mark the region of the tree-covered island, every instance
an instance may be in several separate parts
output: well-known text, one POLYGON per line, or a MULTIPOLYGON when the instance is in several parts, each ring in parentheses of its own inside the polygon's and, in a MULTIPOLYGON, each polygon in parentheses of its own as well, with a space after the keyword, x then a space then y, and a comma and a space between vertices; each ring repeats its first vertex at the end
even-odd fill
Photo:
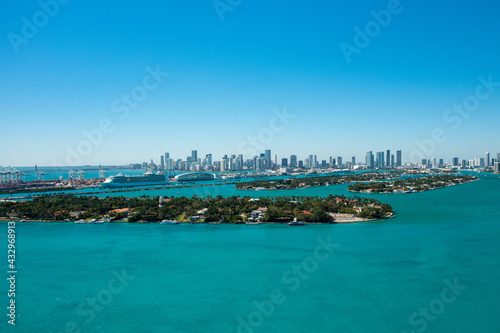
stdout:
POLYGON ((380 181, 352 184, 348 186, 348 190, 352 192, 377 193, 404 193, 423 192, 431 190, 464 183, 479 179, 475 176, 463 175, 437 175, 435 176, 430 176, 411 178, 398 179, 390 181, 380 181))
POLYGON ((254 190, 283 190, 332 185, 343 184, 361 181, 381 180, 398 178, 405 174, 405 172, 399 171, 394 171, 390 172, 368 172, 356 174, 319 176, 294 178, 268 180, 266 179, 235 184, 235 189, 254 190))
POLYGON ((151 198, 147 196, 127 198, 122 196, 101 198, 90 196, 78 196, 70 194, 60 194, 48 196, 41 196, 25 202, 8 202, 0 203, 0 217, 11 219, 23 219, 33 221, 61 221, 101 219, 112 222, 157 222, 167 219, 174 219, 181 222, 242 223, 255 223, 264 222, 285 223, 295 220, 313 223, 322 223, 349 222, 380 219, 392 215, 393 211, 391 206, 374 199, 369 198, 337 196, 330 195, 324 198, 300 196, 255 198, 234 196, 225 198, 221 196, 204 198, 195 196, 190 198, 184 197, 172 197, 168 198, 158 197, 151 198), (345 216, 352 217, 345 220, 345 216))

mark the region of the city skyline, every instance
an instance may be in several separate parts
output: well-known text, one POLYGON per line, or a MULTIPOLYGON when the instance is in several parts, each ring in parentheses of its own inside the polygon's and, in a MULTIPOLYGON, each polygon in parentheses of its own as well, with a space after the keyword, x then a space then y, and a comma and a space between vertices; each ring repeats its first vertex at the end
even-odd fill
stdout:
POLYGON ((496 36, 500 31, 495 15, 500 5, 496 3, 451 2, 429 3, 384 1, 349 4, 318 4, 307 6, 282 1, 244 3, 222 13, 210 1, 196 6, 186 3, 153 3, 148 6, 118 6, 89 1, 84 3, 47 1, 13 4, 1 14, 0 35, 3 80, 0 84, 0 107, 4 126, 0 135, 0 165, 104 165, 125 164, 133 160, 146 160, 167 148, 173 155, 183 156, 190 147, 217 155, 271 149, 284 155, 355 156, 360 160, 369 149, 381 151, 395 145, 406 152, 405 161, 436 157, 450 159, 456 155, 469 159, 484 151, 497 152, 500 135, 496 127, 500 120, 500 74, 497 63, 500 47, 496 36), (79 158, 72 158, 72 152, 80 150, 79 158), (375 32, 366 31, 366 27, 375 27, 375 32))
POLYGON ((280 153, 276 154, 273 150, 267 149, 254 155, 247 155, 232 153, 224 153, 219 156, 208 152, 202 152, 198 157, 198 149, 191 149, 184 154, 178 155, 167 152, 153 156, 149 156, 141 161, 132 158, 128 159, 123 163, 113 163, 107 164, 103 163, 91 164, 59 164, 45 165, 38 163, 23 165, 7 164, 0 164, 0 167, 29 167, 35 165, 42 167, 60 167, 93 166, 125 166, 135 164, 151 163, 163 169, 171 163, 168 160, 175 162, 180 161, 186 162, 203 161, 208 159, 210 165, 225 158, 229 159, 233 156, 237 157, 241 155, 243 160, 249 160, 255 157, 262 157, 269 151, 270 161, 274 163, 286 159, 289 164, 295 161, 292 165, 298 166, 298 162, 305 162, 309 157, 314 157, 315 161, 320 164, 323 160, 328 164, 334 163, 338 163, 338 158, 345 161, 340 165, 345 165, 349 163, 352 165, 368 165, 367 161, 369 152, 373 154, 373 167, 380 166, 374 161, 383 160, 383 165, 421 165, 423 160, 430 161, 435 164, 440 161, 445 164, 459 165, 464 161, 468 161, 483 159, 485 166, 493 166, 492 160, 498 161, 500 158, 500 152, 473 153, 466 156, 458 156, 455 154, 448 154, 451 158, 446 158, 442 156, 434 156, 423 159, 409 161, 405 153, 401 149, 391 150, 392 149, 371 150, 359 155, 353 154, 342 155, 332 154, 328 155, 308 154, 299 154, 293 153, 289 155, 285 155, 280 153), (391 155, 391 160, 386 153, 393 151, 391 155))
POLYGON ((278 157, 278 153, 273 155, 271 150, 266 150, 262 153, 249 157, 242 154, 225 154, 219 158, 214 158, 212 153, 205 154, 205 158, 198 157, 198 150, 191 150, 191 154, 184 159, 180 157, 170 156, 169 152, 160 155, 160 163, 155 163, 152 157, 150 162, 132 163, 127 165, 137 169, 174 171, 175 170, 200 171, 221 171, 266 170, 281 168, 290 169, 307 169, 346 168, 350 169, 358 166, 369 169, 405 167, 427 167, 440 168, 449 167, 467 169, 481 168, 482 169, 489 168, 498 172, 497 165, 500 160, 500 152, 493 155, 487 151, 483 157, 476 157, 468 160, 461 157, 455 156, 449 161, 439 157, 426 158, 416 162, 405 162, 403 158, 403 150, 396 150, 392 155, 390 149, 374 153, 370 151, 366 152, 364 161, 353 156, 349 159, 343 160, 343 156, 330 156, 325 159, 314 154, 310 154, 303 159, 294 154, 287 157, 278 157))

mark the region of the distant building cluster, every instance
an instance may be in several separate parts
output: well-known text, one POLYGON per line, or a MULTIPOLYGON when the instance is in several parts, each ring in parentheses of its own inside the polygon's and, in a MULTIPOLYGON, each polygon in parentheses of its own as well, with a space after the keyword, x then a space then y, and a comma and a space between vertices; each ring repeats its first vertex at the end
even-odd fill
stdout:
POLYGON ((457 157, 452 157, 451 167, 453 168, 467 170, 479 170, 492 171, 496 173, 500 173, 499 169, 500 167, 500 153, 497 153, 496 158, 492 157, 489 152, 485 152, 485 157, 477 157, 473 159, 468 160, 462 159, 461 160, 457 157))
POLYGON ((134 169, 189 172, 218 171, 222 172, 241 171, 270 171, 291 172, 295 170, 336 169, 375 169, 414 168, 426 169, 437 168, 481 170, 499 172, 500 152, 495 158, 491 158, 489 153, 486 153, 484 158, 480 157, 470 160, 461 160, 457 157, 453 157, 451 162, 445 162, 443 158, 436 158, 424 159, 416 163, 403 163, 402 150, 397 150, 392 155, 389 149, 384 151, 374 152, 369 150, 366 154, 364 163, 356 160, 355 155, 345 161, 342 156, 330 156, 328 160, 318 160, 317 155, 310 155, 300 161, 296 155, 279 159, 275 154, 273 159, 270 149, 250 158, 246 158, 241 154, 224 155, 220 160, 214 160, 212 154, 206 154, 204 158, 198 157, 198 150, 192 150, 191 155, 183 159, 172 159, 169 153, 160 156, 158 165, 151 159, 150 163, 134 164, 129 165, 134 169))
POLYGON ((171 158, 169 153, 160 156, 159 164, 154 163, 153 159, 149 162, 144 162, 141 164, 131 164, 130 166, 135 169, 152 170, 193 172, 214 171, 226 172, 235 171, 266 171, 271 170, 285 172, 290 172, 297 169, 305 170, 326 169, 354 169, 393 168, 402 166, 402 157, 400 149, 397 151, 396 156, 390 154, 390 150, 387 150, 387 159, 384 159, 384 152, 378 153, 376 159, 368 157, 371 152, 367 153, 367 162, 365 166, 362 162, 357 162, 355 156, 353 156, 345 162, 342 156, 330 156, 328 160, 318 160, 317 155, 310 155, 300 161, 296 155, 279 159, 276 154, 273 158, 270 150, 265 150, 264 152, 250 158, 246 158, 241 154, 224 155, 220 160, 214 160, 212 154, 206 154, 204 158, 198 157, 198 150, 192 150, 191 155, 183 159, 175 159, 171 158))

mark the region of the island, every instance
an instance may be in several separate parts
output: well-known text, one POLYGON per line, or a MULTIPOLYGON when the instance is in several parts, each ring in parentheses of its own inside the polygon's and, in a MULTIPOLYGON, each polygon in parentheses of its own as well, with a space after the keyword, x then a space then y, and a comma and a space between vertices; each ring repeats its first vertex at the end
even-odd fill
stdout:
POLYGON ((284 190, 333 185, 350 183, 362 181, 383 180, 398 178, 405 174, 403 171, 391 171, 389 172, 367 172, 355 174, 341 175, 331 175, 281 179, 267 180, 258 180, 236 184, 235 189, 252 190, 284 190))
POLYGON ((473 181, 478 180, 477 176, 461 175, 438 175, 434 176, 426 176, 422 177, 398 179, 389 181, 375 181, 363 183, 356 183, 348 186, 348 190, 352 192, 375 193, 406 193, 423 192, 473 181))
POLYGON ((101 198, 93 196, 79 196, 71 194, 58 194, 41 196, 28 201, 20 202, 8 202, 0 203, 0 218, 10 220, 15 219, 24 221, 65 222, 77 220, 81 223, 95 219, 108 222, 159 222, 163 220, 175 220, 180 222, 203 223, 287 223, 293 221, 303 221, 309 223, 337 223, 367 221, 377 220, 394 216, 393 209, 390 205, 371 198, 336 196, 330 195, 326 197, 299 196, 254 198, 245 196, 218 197, 152 197, 146 196, 126 198, 122 196, 101 198))

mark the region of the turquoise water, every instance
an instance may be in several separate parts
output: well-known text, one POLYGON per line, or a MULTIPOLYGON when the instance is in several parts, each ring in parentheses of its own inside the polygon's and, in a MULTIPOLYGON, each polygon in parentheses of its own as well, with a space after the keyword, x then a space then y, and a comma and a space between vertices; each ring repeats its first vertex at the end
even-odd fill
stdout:
MULTIPOLYGON (((5 317, 0 325, 1 332, 63 332, 67 331, 98 332, 500 332, 500 318, 497 313, 500 296, 500 178, 492 175, 481 175, 481 181, 418 194, 380 194, 371 196, 393 205, 398 218, 377 223, 291 227, 276 225, 235 226, 227 225, 174 225, 168 226, 128 224, 100 225, 17 223, 17 324, 14 330, 7 325, 5 317), (457 294, 448 291, 445 280, 460 285, 457 294), (417 312, 434 305, 427 320, 417 312), (336 246, 316 253, 322 241, 336 246), (127 278, 120 284, 116 278, 124 268, 127 278), (87 304, 87 298, 97 298, 96 309, 87 304), (449 302, 442 302, 442 291, 449 302), (301 271, 292 271, 297 265, 301 271)), ((155 195, 308 195, 349 194, 345 185, 276 192, 237 191, 231 185, 129 193, 155 195)), ((1 224, 3 235, 1 245, 5 249, 6 224, 1 224)), ((6 292, 1 291, 0 302, 7 304, 6 292)), ((5 281, 0 286, 6 291, 8 286, 5 281)))

